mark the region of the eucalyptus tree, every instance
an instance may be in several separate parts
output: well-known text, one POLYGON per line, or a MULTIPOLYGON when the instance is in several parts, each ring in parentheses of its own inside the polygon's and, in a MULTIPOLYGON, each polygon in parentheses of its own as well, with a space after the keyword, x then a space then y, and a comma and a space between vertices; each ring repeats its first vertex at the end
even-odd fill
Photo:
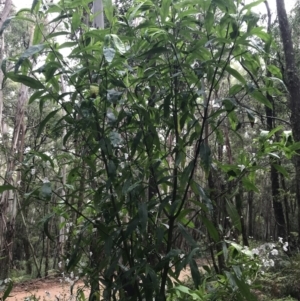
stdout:
MULTIPOLYGON (((292 38, 291 29, 286 11, 285 6, 284 0, 276 0, 277 6, 277 12, 282 43, 284 52, 285 62, 285 77, 288 90, 289 93, 288 96, 291 113, 291 124, 293 132, 293 136, 296 142, 300 142, 300 126, 299 122, 300 110, 300 81, 296 64, 294 47, 292 38)), ((294 158, 296 174, 295 180, 296 186, 296 194, 298 209, 298 234, 300 230, 300 158, 297 154, 294 158)))

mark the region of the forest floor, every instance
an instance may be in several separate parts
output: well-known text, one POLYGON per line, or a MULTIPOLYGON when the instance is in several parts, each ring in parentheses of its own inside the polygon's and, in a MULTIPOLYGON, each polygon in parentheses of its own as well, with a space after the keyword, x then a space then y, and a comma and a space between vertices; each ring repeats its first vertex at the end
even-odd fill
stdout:
MULTIPOLYGON (((64 281, 60 278, 44 279, 40 279, 32 280, 17 284, 15 284, 13 289, 9 296, 8 301, 25 301, 29 300, 34 301, 71 301, 76 299, 71 295, 70 287, 70 283, 64 281)), ((85 296, 88 296, 88 289, 84 287, 84 282, 79 282, 74 285, 73 292, 76 296, 77 290, 82 288, 84 292, 85 296)))
MULTIPOLYGON (((62 280, 62 278, 56 277, 58 278, 45 279, 37 279, 15 284, 13 289, 9 296, 8 301, 68 301, 74 301, 77 299, 75 297, 79 289, 83 289, 84 294, 87 298, 89 293, 88 288, 84 288, 84 284, 82 281, 78 281, 75 285, 73 289, 74 296, 71 295, 70 286, 68 282, 62 280)), ((190 271, 191 270, 187 269, 182 271, 179 278, 181 281, 191 276, 190 271)))

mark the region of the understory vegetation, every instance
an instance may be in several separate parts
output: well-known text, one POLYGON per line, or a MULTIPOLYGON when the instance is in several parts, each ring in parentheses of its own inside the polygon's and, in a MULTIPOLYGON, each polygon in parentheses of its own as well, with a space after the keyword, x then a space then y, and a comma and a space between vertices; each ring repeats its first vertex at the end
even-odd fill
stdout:
POLYGON ((57 277, 69 285, 74 298, 85 300, 83 292, 73 288, 79 281, 89 289, 88 301, 109 300, 169 301, 174 300, 299 300, 300 292, 299 276, 300 186, 300 81, 298 77, 300 4, 296 1, 294 9, 287 15, 283 0, 277 0, 277 15, 272 14, 267 1, 218 0, 137 0, 117 1, 63 0, 56 2, 34 0, 31 8, 15 11, 10 0, 5 0, 0 21, 0 58, 1 62, 0 119, 1 144, 0 149, 0 285, 3 301, 8 298, 14 283, 34 278, 57 277), (187 271, 190 279, 182 280, 182 271, 187 271))

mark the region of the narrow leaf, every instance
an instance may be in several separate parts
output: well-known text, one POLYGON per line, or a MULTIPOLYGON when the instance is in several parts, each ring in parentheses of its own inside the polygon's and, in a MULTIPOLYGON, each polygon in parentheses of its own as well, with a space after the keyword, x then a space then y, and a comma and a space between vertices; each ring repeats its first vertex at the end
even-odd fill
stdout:
POLYGON ((261 103, 266 106, 270 108, 271 110, 273 107, 269 100, 258 90, 254 90, 251 94, 252 98, 253 97, 261 103))
POLYGON ((115 48, 119 51, 120 54, 124 54, 126 51, 125 45, 124 44, 119 37, 115 34, 111 34, 110 36, 115 48))
POLYGON ((3 59, 1 63, 1 69, 5 77, 6 73, 7 61, 6 59, 3 59))
POLYGON ((33 0, 33 2, 31 8, 31 12, 32 14, 37 6, 37 9, 39 5, 38 5, 40 1, 41 0, 33 0))
POLYGON ((162 0, 160 12, 161 16, 161 22, 164 23, 169 13, 170 6, 172 2, 172 0, 162 0))
POLYGON ((38 138, 41 134, 44 128, 50 119, 53 118, 60 109, 57 109, 57 110, 50 112, 40 124, 37 132, 37 136, 38 138))
POLYGON ((8 285, 5 291, 4 292, 3 296, 2 296, 1 300, 4 301, 8 298, 10 293, 11 293, 13 286, 13 281, 10 280, 8 285))
POLYGON ((238 230, 241 231, 241 224, 240 217, 237 210, 233 204, 229 201, 227 201, 226 204, 226 209, 229 216, 232 222, 234 227, 238 230))
POLYGON ((104 9, 105 15, 110 24, 114 23, 113 22, 113 17, 114 9, 112 0, 102 0, 103 2, 104 9))
POLYGON ((15 66, 15 73, 17 73, 19 69, 19 68, 25 59, 30 57, 35 54, 40 52, 45 48, 45 44, 37 44, 39 45, 35 45, 31 46, 28 48, 26 50, 20 57, 15 66))
POLYGON ((198 266, 194 259, 191 259, 190 263, 189 263, 191 270, 192 277, 194 282, 195 287, 198 288, 200 286, 201 282, 201 277, 198 266))
POLYGON ((187 230, 182 224, 178 223, 178 228, 180 232, 183 237, 191 247, 193 247, 197 246, 197 243, 196 242, 191 235, 187 230))
POLYGON ((273 167, 284 176, 284 177, 289 178, 289 174, 285 168, 281 165, 277 164, 273 164, 273 167))
POLYGON ((251 8, 256 6, 264 2, 266 0, 257 0, 259 1, 255 1, 244 6, 242 10, 250 10, 251 8))
POLYGON ((24 84, 24 85, 34 89, 43 89, 44 87, 44 85, 39 81, 33 78, 23 75, 16 74, 13 72, 8 72, 6 75, 8 78, 15 82, 18 82, 24 84))
POLYGON ((10 18, 6 19, 2 25, 1 29, 0 30, 0 36, 2 35, 5 29, 9 26, 10 22, 14 17, 8 17, 10 18))
POLYGON ((215 242, 219 242, 219 236, 217 228, 215 227, 211 221, 206 218, 207 217, 202 216, 201 219, 206 227, 211 237, 215 242))
POLYGON ((139 214, 139 221, 141 226, 141 230, 142 232, 146 232, 147 223, 148 219, 148 212, 146 203, 141 203, 139 206, 138 212, 139 214))
POLYGON ((52 214, 47 216, 43 219, 44 224, 43 222, 43 225, 44 231, 46 235, 50 240, 54 242, 55 241, 51 234, 50 235, 49 228, 49 222, 53 216, 52 214))
POLYGON ((234 77, 243 84, 247 84, 246 83, 245 77, 240 74, 236 69, 234 69, 227 65, 225 69, 228 73, 234 77))
POLYGON ((49 182, 44 182, 42 186, 40 192, 40 197, 43 199, 49 200, 51 199, 52 191, 51 183, 49 182))
POLYGON ((15 190, 15 187, 9 184, 5 184, 7 185, 1 185, 0 188, 0 193, 1 193, 7 190, 15 190))
POLYGON ((211 152, 210 148, 206 143, 202 143, 200 147, 200 154, 201 164, 207 174, 209 172, 211 163, 211 152))

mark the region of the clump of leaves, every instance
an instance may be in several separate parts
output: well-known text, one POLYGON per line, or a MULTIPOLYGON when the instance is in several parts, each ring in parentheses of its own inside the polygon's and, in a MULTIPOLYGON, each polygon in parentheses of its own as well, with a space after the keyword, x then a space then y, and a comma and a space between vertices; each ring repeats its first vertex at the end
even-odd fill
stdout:
POLYGON ((299 282, 300 272, 299 268, 300 266, 300 256, 297 255, 289 259, 291 260, 289 265, 279 265, 275 267, 271 270, 260 276, 257 281, 259 285, 262 292, 267 294, 272 297, 281 298, 290 296, 294 298, 299 298, 300 294, 300 286, 299 282))

